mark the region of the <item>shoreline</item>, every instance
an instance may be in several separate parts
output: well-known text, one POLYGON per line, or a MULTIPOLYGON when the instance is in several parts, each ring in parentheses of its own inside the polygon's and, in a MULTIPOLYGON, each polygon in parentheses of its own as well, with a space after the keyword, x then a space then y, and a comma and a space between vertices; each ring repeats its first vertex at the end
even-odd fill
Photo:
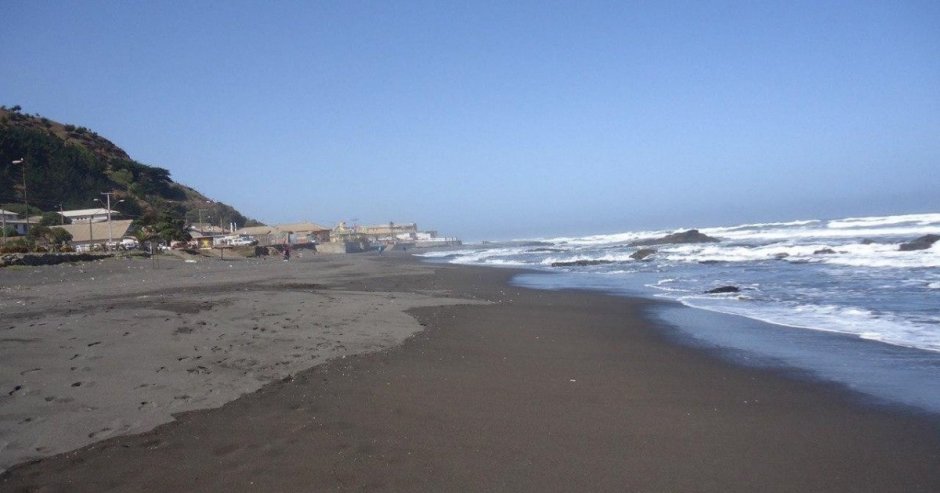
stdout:
POLYGON ((648 300, 651 307, 646 316, 647 321, 669 335, 673 343, 703 351, 737 366, 766 369, 788 377, 838 387, 853 395, 860 405, 896 409, 900 412, 940 418, 940 354, 924 349, 888 343, 844 332, 788 325, 708 308, 699 307, 645 292, 635 287, 571 286, 552 279, 566 274, 523 269, 522 273, 513 277, 513 284, 521 287, 562 291, 584 291, 631 299, 648 300))
POLYGON ((679 345, 642 314, 655 302, 580 291, 556 292, 512 286, 509 281, 519 270, 425 264, 411 258, 387 256, 356 259, 381 266, 429 266, 435 275, 395 274, 346 279, 330 286, 343 292, 378 293, 409 291, 456 299, 487 300, 489 304, 433 306, 408 310, 425 328, 392 348, 328 362, 267 385, 215 409, 188 412, 144 434, 118 437, 36 463, 16 466, 1 477, 3 487, 82 487, 86 489, 247 488, 250 481, 276 489, 374 488, 401 489, 568 489, 573 488, 663 490, 886 490, 930 491, 940 485, 940 444, 935 419, 862 406, 849 395, 822 382, 798 381, 770 370, 738 366, 700 349, 679 345))

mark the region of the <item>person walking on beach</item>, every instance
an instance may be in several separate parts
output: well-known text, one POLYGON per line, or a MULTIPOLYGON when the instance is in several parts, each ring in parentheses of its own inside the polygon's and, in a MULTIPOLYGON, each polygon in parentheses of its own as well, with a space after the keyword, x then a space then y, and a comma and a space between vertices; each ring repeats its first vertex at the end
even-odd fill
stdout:
POLYGON ((284 244, 283 259, 285 261, 289 261, 290 259, 290 245, 287 243, 284 244))

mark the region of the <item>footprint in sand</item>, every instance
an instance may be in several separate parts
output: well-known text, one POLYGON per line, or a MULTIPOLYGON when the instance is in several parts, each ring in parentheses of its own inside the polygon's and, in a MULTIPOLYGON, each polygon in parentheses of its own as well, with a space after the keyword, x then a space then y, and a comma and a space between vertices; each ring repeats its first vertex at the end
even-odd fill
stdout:
POLYGON ((149 440, 140 444, 141 448, 146 448, 152 450, 161 447, 165 442, 158 440, 149 440))
POLYGON ((88 434, 88 437, 93 439, 98 437, 104 434, 108 434, 108 433, 113 430, 109 427, 106 427, 102 429, 88 434))
POLYGON ((217 457, 225 456, 230 454, 241 449, 242 447, 235 444, 225 445, 226 446, 219 447, 213 450, 213 455, 217 457))
POLYGON ((209 374, 212 372, 207 368, 201 365, 194 368, 187 369, 187 372, 193 374, 209 374))

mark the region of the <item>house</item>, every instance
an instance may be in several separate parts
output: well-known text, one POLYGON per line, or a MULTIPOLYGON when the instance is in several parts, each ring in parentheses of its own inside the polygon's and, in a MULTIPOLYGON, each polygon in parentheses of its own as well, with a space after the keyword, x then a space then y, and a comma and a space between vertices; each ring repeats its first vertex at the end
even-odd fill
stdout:
POLYGON ((119 213, 118 211, 110 210, 103 208, 95 208, 91 209, 71 210, 59 212, 60 214, 69 219, 74 223, 85 223, 104 222, 108 221, 109 217, 119 213))
POLYGON ((94 222, 76 223, 59 226, 69 232, 72 236, 72 240, 70 243, 78 249, 87 248, 97 244, 107 244, 109 237, 116 242, 120 242, 122 238, 126 235, 133 221, 131 220, 113 220, 109 222, 94 222))
POLYGON ((320 243, 328 242, 330 238, 330 229, 311 222, 304 222, 300 223, 282 224, 275 227, 280 233, 285 235, 291 244, 320 243))
POLYGON ((357 232, 368 236, 374 240, 390 240, 399 237, 410 237, 418 232, 417 223, 397 224, 390 222, 386 224, 367 226, 359 226, 357 232))
POLYGON ((226 231, 220 226, 213 225, 206 223, 194 223, 189 226, 188 230, 193 241, 197 244, 200 249, 211 249, 217 239, 225 235, 226 231))
POLYGON ((220 236, 224 235, 228 232, 220 226, 213 225, 208 223, 194 223, 189 226, 188 230, 193 237, 214 236, 220 236))
POLYGON ((36 221, 21 219, 18 214, 7 210, 0 209, 0 227, 6 228, 7 227, 12 227, 17 235, 26 235, 28 228, 28 224, 35 224, 36 221))
POLYGON ((259 245, 274 245, 286 243, 295 244, 311 244, 324 243, 330 241, 330 229, 311 222, 304 222, 300 223, 283 224, 275 226, 257 226, 240 228, 234 232, 238 235, 249 236, 257 240, 259 245))

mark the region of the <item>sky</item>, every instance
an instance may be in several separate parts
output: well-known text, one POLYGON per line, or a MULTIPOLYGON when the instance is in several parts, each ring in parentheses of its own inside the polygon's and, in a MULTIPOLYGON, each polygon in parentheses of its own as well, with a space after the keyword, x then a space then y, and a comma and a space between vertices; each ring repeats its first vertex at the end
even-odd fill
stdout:
POLYGON ((754 222, 940 211, 940 1, 552 2, 402 2, 0 1, 0 104, 89 128, 118 144, 137 161, 170 169, 173 178, 268 224, 308 220, 331 226, 342 219, 362 223, 410 222, 470 241, 618 232, 641 229, 718 226, 754 222))

